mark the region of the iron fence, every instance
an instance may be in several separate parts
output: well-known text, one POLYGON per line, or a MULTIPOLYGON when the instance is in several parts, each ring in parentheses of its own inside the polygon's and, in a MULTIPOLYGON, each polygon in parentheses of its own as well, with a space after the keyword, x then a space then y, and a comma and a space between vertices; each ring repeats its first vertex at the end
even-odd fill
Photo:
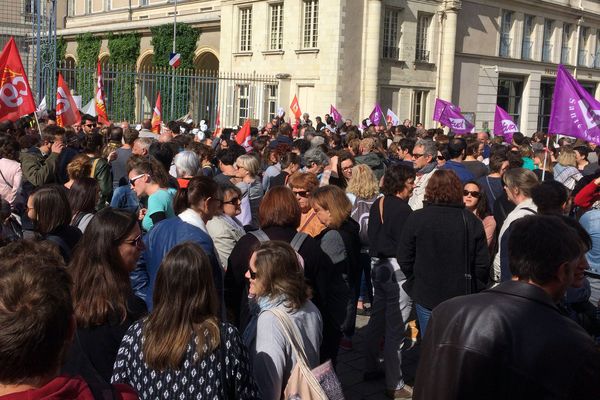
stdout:
MULTIPOLYGON (((105 64, 102 68, 102 72, 105 102, 109 119, 116 121, 140 122, 144 119, 150 119, 159 93, 161 97, 163 121, 185 118, 190 118, 196 121, 205 120, 210 127, 214 126, 219 112, 221 126, 241 125, 248 118, 255 120, 255 125, 262 125, 274 117, 279 106, 279 81, 275 77, 250 73, 226 73, 215 71, 205 71, 181 68, 174 71, 169 68, 143 66, 137 69, 133 66, 105 64), (174 89, 174 104, 171 108, 171 93, 174 89)), ((67 82, 73 94, 81 97, 82 107, 94 98, 96 83, 96 65, 84 66, 64 62, 59 65, 58 70, 67 82)))

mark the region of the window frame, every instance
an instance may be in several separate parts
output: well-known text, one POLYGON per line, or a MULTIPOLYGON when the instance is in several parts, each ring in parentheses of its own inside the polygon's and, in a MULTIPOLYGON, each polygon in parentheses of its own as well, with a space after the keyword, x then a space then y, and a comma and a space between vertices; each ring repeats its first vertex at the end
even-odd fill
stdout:
POLYGON ((238 38, 239 42, 238 49, 241 52, 252 52, 252 6, 248 7, 239 7, 239 29, 238 38))
POLYGON ((318 38, 319 34, 318 30, 319 18, 319 0, 303 0, 302 3, 302 38, 301 36, 302 49, 314 49, 318 48, 318 38))
POLYGON ((277 3, 269 4, 269 38, 268 49, 271 51, 278 51, 283 50, 283 40, 284 8, 284 3, 277 3), (277 19, 275 19, 275 14, 277 19))
POLYGON ((415 54, 415 61, 428 63, 431 61, 430 56, 430 48, 429 44, 431 31, 430 32, 433 19, 433 15, 429 13, 418 13, 417 18, 417 29, 416 33, 415 54), (423 24, 423 20, 427 20, 425 24, 423 24))
POLYGON ((514 16, 515 12, 511 10, 503 9, 501 15, 500 32, 499 53, 498 53, 500 57, 511 58, 512 33, 512 29, 514 24, 514 16), (507 17, 511 18, 507 22, 507 17))

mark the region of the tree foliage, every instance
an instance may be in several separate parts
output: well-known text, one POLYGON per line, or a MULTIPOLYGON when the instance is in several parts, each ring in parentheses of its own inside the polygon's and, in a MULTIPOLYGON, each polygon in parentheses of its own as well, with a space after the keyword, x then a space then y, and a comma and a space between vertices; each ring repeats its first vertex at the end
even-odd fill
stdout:
POLYGON ((115 73, 105 74, 104 80, 105 94, 105 101, 107 105, 109 119, 115 118, 117 110, 120 117, 132 122, 135 118, 135 101, 131 101, 135 96, 135 65, 140 53, 140 35, 136 33, 129 33, 117 35, 109 33, 108 38, 108 45, 110 56, 109 63, 119 68, 119 74, 115 73))
POLYGON ((95 80, 91 74, 87 71, 95 66, 99 55, 101 44, 101 38, 88 32, 77 37, 77 56, 78 62, 76 75, 77 89, 77 94, 81 95, 84 104, 95 96, 95 80))

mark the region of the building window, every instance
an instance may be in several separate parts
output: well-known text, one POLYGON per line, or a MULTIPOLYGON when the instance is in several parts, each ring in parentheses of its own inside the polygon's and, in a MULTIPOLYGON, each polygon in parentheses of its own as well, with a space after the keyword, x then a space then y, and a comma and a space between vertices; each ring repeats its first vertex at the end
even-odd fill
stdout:
POLYGON ((570 44, 572 28, 572 25, 565 23, 563 26, 562 42, 561 53, 561 64, 571 64, 571 49, 570 44))
POLYGON ((239 50, 242 52, 248 52, 252 50, 251 40, 252 38, 252 8, 241 8, 240 11, 240 45, 239 50))
POLYGON ((318 40, 318 0, 304 0, 303 3, 303 48, 316 48, 318 40))
POLYGON ((504 57, 510 57, 511 40, 512 42, 511 34, 513 18, 513 11, 503 10, 502 13, 501 25, 500 34, 500 39, 499 56, 504 57))
POLYGON ((596 84, 593 82, 579 82, 583 89, 587 91, 592 97, 595 97, 596 88, 596 84))
POLYGON ((104 11, 110 11, 111 9, 111 0, 105 0, 104 9, 104 11))
POLYGON ((533 55, 533 36, 535 25, 535 17, 531 15, 525 15, 523 29, 522 55, 522 59, 527 60, 531 60, 533 55))
POLYGON ((92 0, 85 0, 85 14, 91 14, 92 12, 92 0))
POLYGON ((147 6, 149 4, 149 0, 140 0, 140 5, 143 6, 147 6))
POLYGON ((519 125, 520 119, 521 101, 523 92, 524 82, 523 78, 515 77, 509 77, 500 75, 498 80, 497 105, 501 107, 509 113, 517 125, 519 125))
POLYGON ((269 50, 283 50, 283 4, 275 4, 270 6, 270 35, 269 50))
POLYGON ((75 0, 68 0, 67 3, 68 11, 67 9, 67 14, 69 17, 74 16, 74 6, 75 0))
POLYGON ((414 91, 413 95, 412 120, 414 124, 423 123, 426 119, 426 108, 428 91, 414 91))
POLYGON ((237 87, 238 123, 239 125, 243 125, 245 121, 249 118, 249 106, 250 102, 249 95, 249 85, 238 85, 237 87))
POLYGON ((540 100, 538 112, 538 125, 537 130, 540 131, 547 132, 549 125, 551 109, 553 93, 554 89, 554 81, 546 81, 542 80, 540 87, 540 100))
POLYGON ((600 68, 600 30, 597 30, 596 35, 596 46, 594 60, 594 67, 596 68, 600 68))
POLYGON ((266 103, 265 107, 266 113, 266 120, 270 122, 277 117, 277 106, 278 102, 277 99, 278 85, 266 85, 265 90, 266 88, 266 96, 265 94, 266 103))
POLYGON ((588 57, 588 51, 587 49, 589 40, 589 35, 590 31, 588 27, 580 27, 579 45, 578 62, 578 66, 585 66, 585 67, 589 66, 588 57))
POLYGON ((393 9, 386 9, 384 14, 383 45, 382 54, 383 58, 398 60, 399 58, 399 38, 398 33, 399 17, 400 13, 399 10, 393 9))
POLYGON ((552 62, 552 39, 554 27, 554 21, 547 19, 544 22, 543 43, 542 54, 542 62, 552 62))
POLYGON ((429 31, 431 23, 431 15, 427 14, 420 14, 418 17, 417 27, 416 48, 415 60, 425 62, 429 62, 430 58, 430 53, 428 43, 429 31))

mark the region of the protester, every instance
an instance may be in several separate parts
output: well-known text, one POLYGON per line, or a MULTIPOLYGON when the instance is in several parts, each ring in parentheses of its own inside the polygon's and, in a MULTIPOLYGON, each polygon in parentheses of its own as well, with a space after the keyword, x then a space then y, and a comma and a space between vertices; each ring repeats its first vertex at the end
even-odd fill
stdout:
POLYGON ((286 186, 290 176, 297 172, 300 168, 301 160, 300 156, 292 152, 289 152, 282 155, 279 160, 281 170, 279 174, 270 178, 269 181, 269 189, 277 186, 286 186))
POLYGON ((474 181, 470 181, 465 184, 463 190, 463 201, 467 210, 472 212, 482 221, 487 240, 488 247, 492 248, 496 227, 496 223, 488 208, 486 195, 480 184, 474 181))
POLYGON ((0 197, 8 202, 14 208, 23 207, 23 199, 16 199, 20 194, 23 175, 21 164, 18 162, 20 149, 18 142, 13 136, 6 134, 0 134, 0 197))
POLYGON ((383 354, 385 371, 386 395, 393 398, 409 398, 413 391, 404 381, 402 370, 402 351, 401 347, 412 306, 412 301, 402 286, 406 279, 396 259, 396 253, 405 223, 412 210, 408 203, 414 187, 415 173, 412 168, 404 165, 396 165, 387 168, 383 178, 382 192, 385 195, 374 202, 369 214, 368 234, 372 259, 372 274, 374 293, 370 319, 366 328, 367 336, 364 380, 369 381, 381 376, 378 364, 381 337, 385 336, 383 354))
POLYGON ((397 260, 406 278, 403 288, 414 302, 419 324, 420 338, 426 337, 427 325, 432 310, 440 303, 452 297, 478 292, 486 287, 489 277, 489 255, 486 238, 481 219, 464 209, 462 184, 455 173, 449 170, 439 170, 434 173, 428 183, 425 194, 426 207, 411 214, 406 221, 397 250, 397 260), (442 260, 440 254, 444 255, 442 260))
MULTIPOLYGON (((173 160, 175 167, 177 178, 177 182, 180 189, 187 189, 190 180, 195 176, 200 175, 200 160, 196 153, 192 151, 183 151, 176 154, 173 160)), ((175 209, 175 212, 180 212, 184 210, 175 209)))
POLYGON ((62 185, 66 188, 64 189, 70 190, 75 180, 81 178, 90 177, 92 164, 89 157, 84 154, 77 154, 68 164, 66 169, 68 178, 67 182, 62 185))
POLYGON ((467 167, 463 163, 466 156, 467 145, 465 140, 461 138, 454 138, 449 141, 447 148, 448 154, 448 158, 442 169, 446 169, 454 171, 463 184, 475 178, 475 177, 467 167))
MULTIPOLYGON (((59 253, 52 247, 43 242, 19 241, 0 249, 0 298, 0 322, 3 328, 0 332, 0 398, 8 400, 49 399, 64 399, 93 400, 96 394, 82 377, 58 374, 68 348, 74 333, 72 287, 71 280, 59 253)), ((129 386, 121 385, 106 386, 113 399, 122 400, 133 400, 139 398, 129 386)))
POLYGON ((576 152, 569 147, 563 147, 560 152, 555 166, 554 167, 554 179, 563 184, 570 190, 574 189, 576 184, 583 176, 577 168, 576 152))
POLYGON ((96 206, 98 203, 100 196, 100 188, 96 179, 85 177, 74 181, 68 193, 68 199, 72 214, 71 225, 78 228, 83 234, 89 223, 96 213, 96 206))
MULTIPOLYGON (((127 162, 132 154, 132 149, 136 140, 138 139, 139 133, 133 129, 125 129, 122 133, 122 145, 116 149, 116 159, 110 161, 111 168, 113 179, 113 191, 119 187, 127 184, 127 162)), ((112 128, 118 132, 120 128, 112 128)))
POLYGON ((303 268, 296 253, 289 244, 279 241, 263 242, 252 254, 245 275, 249 282, 249 294, 254 297, 256 305, 260 311, 250 322, 244 333, 244 342, 249 350, 255 378, 264 400, 279 400, 296 363, 297 359, 285 334, 280 318, 285 318, 291 322, 292 327, 298 331, 302 342, 296 344, 304 350, 309 368, 316 368, 319 364, 319 350, 323 325, 320 313, 310 299, 311 291, 304 278, 303 268), (274 312, 281 312, 284 316, 280 316, 274 312))
POLYGON ((82 373, 82 358, 89 360, 96 371, 104 381, 109 382, 120 341, 131 324, 146 313, 146 307, 143 301, 134 295, 128 275, 134 270, 139 257, 144 248, 140 230, 135 215, 108 207, 98 212, 86 229, 69 265, 69 272, 73 280, 73 301, 77 325, 76 340, 64 370, 74 373, 82 373))
POLYGON ((319 182, 315 174, 306 172, 297 172, 289 177, 288 184, 295 196, 301 211, 301 219, 298 231, 306 233, 315 238, 325 227, 317 217, 316 219, 316 214, 311 206, 310 201, 313 191, 319 186, 319 182))
POLYGON ((109 204, 112 197, 113 186, 111 166, 107 160, 101 156, 101 152, 103 145, 103 136, 97 133, 91 133, 85 137, 83 144, 83 153, 90 157, 91 167, 90 176, 98 181, 100 187, 101 193, 100 199, 98 205, 98 209, 103 208, 109 204))
POLYGON ((256 157, 249 155, 242 155, 237 158, 235 165, 236 169, 236 177, 241 181, 235 185, 242 191, 242 212, 239 218, 244 226, 250 226, 254 228, 258 228, 258 212, 261 200, 264 194, 263 188, 258 176, 260 164, 256 157))
POLYGON ((413 210, 417 210, 423 208, 423 204, 426 188, 429 180, 437 168, 437 149, 436 145, 433 141, 421 139, 417 141, 413 150, 413 161, 414 169, 418 172, 416 173, 415 186, 413 192, 409 200, 409 204, 413 210))
POLYGON ((584 257, 586 249, 578 232, 556 216, 525 216, 516 222, 509 243, 510 270, 514 278, 480 294, 452 299, 439 305, 433 312, 423 344, 421 359, 418 366, 413 399, 503 399, 559 398, 572 399, 600 398, 600 354, 593 341, 586 332, 562 314, 556 304, 564 295, 568 286, 581 286, 587 264, 584 257))
POLYGON ((153 299, 154 308, 150 316, 133 324, 123 338, 114 365, 111 381, 129 384, 136 389, 141 399, 201 397, 206 394, 219 398, 256 399, 257 393, 245 348, 237 330, 230 324, 221 322, 218 297, 213 283, 211 262, 201 248, 193 243, 187 242, 173 247, 167 254, 158 271, 153 299))

